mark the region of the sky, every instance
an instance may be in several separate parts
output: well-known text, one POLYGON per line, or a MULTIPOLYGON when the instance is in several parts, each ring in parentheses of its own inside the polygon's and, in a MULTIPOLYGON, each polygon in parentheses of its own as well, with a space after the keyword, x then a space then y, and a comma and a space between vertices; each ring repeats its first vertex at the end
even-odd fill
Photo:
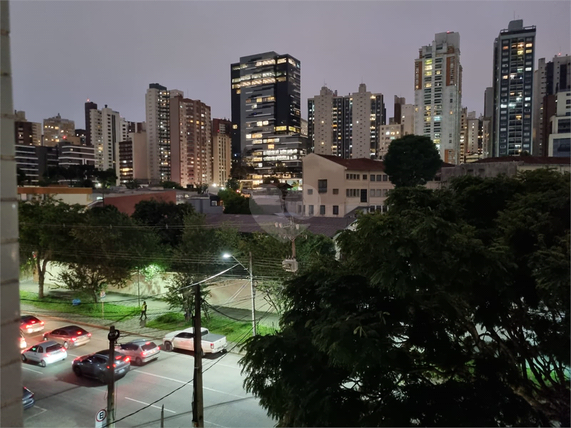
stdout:
POLYGON ((301 63, 301 93, 302 117, 307 119, 307 99, 318 94, 324 84, 342 96, 357 91, 360 83, 365 83, 369 91, 384 94, 388 117, 392 117, 394 95, 405 97, 408 103, 414 103, 414 61, 421 47, 432 43, 435 33, 450 31, 460 32, 460 61, 463 67, 462 105, 479 114, 483 112, 484 89, 492 84, 493 39, 514 19, 523 19, 524 26, 537 26, 536 59, 571 54, 571 5, 570 1, 485 1, 395 1, 194 1, 109 1, 103 0, 45 1, 11 0, 10 4, 11 50, 14 108, 25 111, 28 121, 40 122, 59 113, 64 118, 74 120, 77 128, 85 128, 84 104, 88 98, 101 108, 107 105, 129 121, 145 121, 145 93, 150 83, 159 83, 170 89, 181 89, 188 98, 200 100, 210 106, 212 117, 231 119, 230 66, 244 56, 270 51, 295 56, 301 63))

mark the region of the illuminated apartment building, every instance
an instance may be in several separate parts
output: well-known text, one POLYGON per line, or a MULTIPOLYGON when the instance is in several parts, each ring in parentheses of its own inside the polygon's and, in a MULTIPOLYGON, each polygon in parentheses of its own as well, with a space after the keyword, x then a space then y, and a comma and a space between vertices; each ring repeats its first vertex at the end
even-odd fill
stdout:
POLYGON ((146 108, 147 146, 148 170, 147 175, 153 184, 157 184, 164 181, 171 181, 171 151, 170 128, 170 102, 171 92, 165 87, 157 83, 150 84, 145 96, 146 108))
POLYGON ((492 157, 520 155, 523 151, 532 154, 532 116, 535 40, 536 26, 523 27, 523 20, 515 20, 510 22, 507 29, 501 30, 494 43, 494 72, 493 77, 494 105, 492 151, 492 157))
POLYGON ((95 167, 103 171, 110 169, 114 169, 118 172, 117 158, 118 160, 118 143, 127 139, 128 129, 127 122, 120 116, 119 112, 114 111, 106 106, 102 109, 89 109, 90 120, 89 124, 91 143, 94 149, 95 161, 95 167))
POLYGON ((213 119, 212 124, 212 140, 213 162, 213 184, 224 187, 231 175, 231 162, 232 122, 225 119, 213 119))
POLYGON ((301 175, 301 158, 304 154, 301 132, 300 85, 300 62, 288 54, 279 55, 273 51, 239 58, 240 62, 231 65, 231 91, 233 134, 232 141, 233 162, 240 161, 246 165, 252 166, 260 177, 275 175, 284 177, 297 177, 301 175))
POLYGON ((460 131, 461 109, 462 79, 462 67, 460 63, 460 35, 456 32, 436 33, 432 45, 424 46, 419 50, 419 57, 415 61, 415 103, 418 109, 415 116, 415 133, 429 137, 434 143, 443 161, 456 164, 460 161, 460 131))
POLYGON ((179 91, 175 94, 171 90, 170 107, 171 157, 171 180, 178 183, 183 187, 191 185, 211 184, 213 180, 212 165, 212 152, 211 107, 198 100, 194 100, 183 97, 183 93, 179 91))
POLYGON ((75 137, 75 125, 74 121, 62 118, 58 112, 58 115, 52 118, 44 119, 43 134, 44 136, 43 141, 43 145, 52 147, 64 141, 69 137, 75 137))
POLYGON ((357 92, 344 96, 340 96, 325 86, 321 88, 320 94, 308 100, 308 131, 309 143, 314 153, 337 156, 348 159, 353 158, 376 158, 379 145, 380 127, 385 124, 386 109, 384 103, 383 94, 378 93, 374 94, 366 90, 366 85, 361 83, 357 92))

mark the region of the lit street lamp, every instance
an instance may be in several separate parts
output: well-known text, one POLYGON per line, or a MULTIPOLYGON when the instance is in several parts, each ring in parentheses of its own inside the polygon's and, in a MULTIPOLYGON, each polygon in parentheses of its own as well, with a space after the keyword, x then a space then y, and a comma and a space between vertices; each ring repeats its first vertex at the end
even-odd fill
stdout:
POLYGON ((242 263, 231 254, 227 253, 223 254, 223 258, 227 259, 232 258, 249 273, 250 278, 251 298, 252 322, 252 328, 253 336, 257 335, 256 334, 255 309, 255 293, 253 276, 252 261, 252 254, 253 253, 249 252, 249 263, 250 269, 246 268, 242 263))

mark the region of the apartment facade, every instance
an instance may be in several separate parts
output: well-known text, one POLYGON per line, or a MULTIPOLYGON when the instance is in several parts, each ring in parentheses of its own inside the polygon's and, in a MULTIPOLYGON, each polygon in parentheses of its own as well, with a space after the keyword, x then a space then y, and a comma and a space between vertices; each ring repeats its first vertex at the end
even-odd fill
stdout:
POLYGON ((172 181, 172 175, 171 170, 172 164, 171 160, 170 119, 170 102, 171 92, 166 87, 156 83, 151 83, 145 95, 146 119, 147 133, 146 131, 147 143, 147 150, 148 168, 147 175, 152 183, 157 184, 164 181, 172 181))
POLYGON ((93 165, 97 168, 96 164, 97 162, 97 149, 93 146, 82 146, 63 143, 58 144, 58 165, 64 168, 68 168, 73 165, 93 165))
POLYGON ((532 132, 533 118, 532 111, 533 95, 535 40, 536 30, 535 26, 523 27, 523 20, 515 20, 510 22, 507 29, 501 30, 494 43, 494 72, 493 79, 494 97, 493 142, 492 157, 518 155, 524 152, 532 153, 532 132))
POLYGON ((239 63, 231 64, 231 100, 233 129, 232 144, 233 160, 239 161, 254 168, 258 176, 297 177, 301 175, 301 159, 304 155, 303 142, 300 136, 301 130, 300 78, 301 68, 300 61, 288 54, 279 55, 274 51, 241 57, 239 63))
POLYGON ((147 138, 145 128, 140 128, 135 132, 129 132, 127 139, 118 143, 118 172, 116 173, 119 179, 119 184, 125 184, 134 181, 148 183, 149 179, 148 177, 147 138))
POLYGON ((399 139, 404 135, 402 130, 404 125, 398 124, 393 123, 388 125, 381 125, 379 131, 379 143, 377 151, 377 155, 379 159, 382 159, 387 153, 390 145, 393 140, 399 139))
POLYGON ((337 91, 333 91, 325 86, 321 88, 320 94, 308 100, 308 139, 313 153, 339 156, 346 159, 357 158, 377 158, 380 138, 380 127, 386 123, 386 112, 383 93, 370 93, 366 88, 366 84, 361 83, 357 92, 344 96, 338 96, 337 91))
POLYGON ((462 83, 462 67, 460 63, 460 34, 455 32, 436 33, 433 43, 420 48, 418 57, 415 61, 415 104, 417 108, 415 119, 415 133, 429 137, 434 143, 444 162, 456 164, 460 162, 460 130, 462 83))
POLYGON ((567 91, 565 92, 558 92, 556 96, 556 114, 549 118, 550 130, 548 137, 548 156, 559 157, 571 157, 571 91, 567 91))
POLYGON ((74 121, 62 118, 58 112, 58 115, 52 118, 44 119, 43 124, 43 145, 51 147, 56 146, 61 142, 63 142, 69 138, 75 136, 75 125, 74 121))
POLYGON ((213 184, 214 184, 220 187, 224 187, 231 176, 232 160, 232 121, 225 119, 218 119, 216 118, 212 120, 212 129, 213 175, 213 184))
POLYGON ((126 120, 120 116, 119 112, 111 110, 106 104, 103 109, 89 109, 90 119, 90 132, 91 144, 94 148, 95 160, 95 167, 103 171, 110 169, 118 170, 117 157, 118 143, 127 139, 128 129, 126 120))

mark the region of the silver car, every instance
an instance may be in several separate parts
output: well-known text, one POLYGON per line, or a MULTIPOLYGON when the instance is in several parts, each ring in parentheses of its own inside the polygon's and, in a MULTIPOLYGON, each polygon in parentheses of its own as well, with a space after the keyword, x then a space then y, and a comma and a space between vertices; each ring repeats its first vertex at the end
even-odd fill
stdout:
POLYGON ((44 341, 53 340, 63 345, 64 348, 75 347, 82 345, 90 341, 91 334, 82 328, 74 325, 58 328, 46 333, 44 333, 43 338, 44 341))
POLYGON ((45 341, 37 344, 23 351, 21 357, 24 362, 29 361, 38 363, 41 367, 45 367, 47 364, 51 364, 55 362, 65 360, 67 357, 67 353, 64 347, 60 344, 54 341, 45 341))
POLYGON ((145 339, 138 339, 122 344, 115 345, 115 350, 130 357, 132 362, 138 365, 157 359, 160 353, 160 348, 152 341, 145 339))

